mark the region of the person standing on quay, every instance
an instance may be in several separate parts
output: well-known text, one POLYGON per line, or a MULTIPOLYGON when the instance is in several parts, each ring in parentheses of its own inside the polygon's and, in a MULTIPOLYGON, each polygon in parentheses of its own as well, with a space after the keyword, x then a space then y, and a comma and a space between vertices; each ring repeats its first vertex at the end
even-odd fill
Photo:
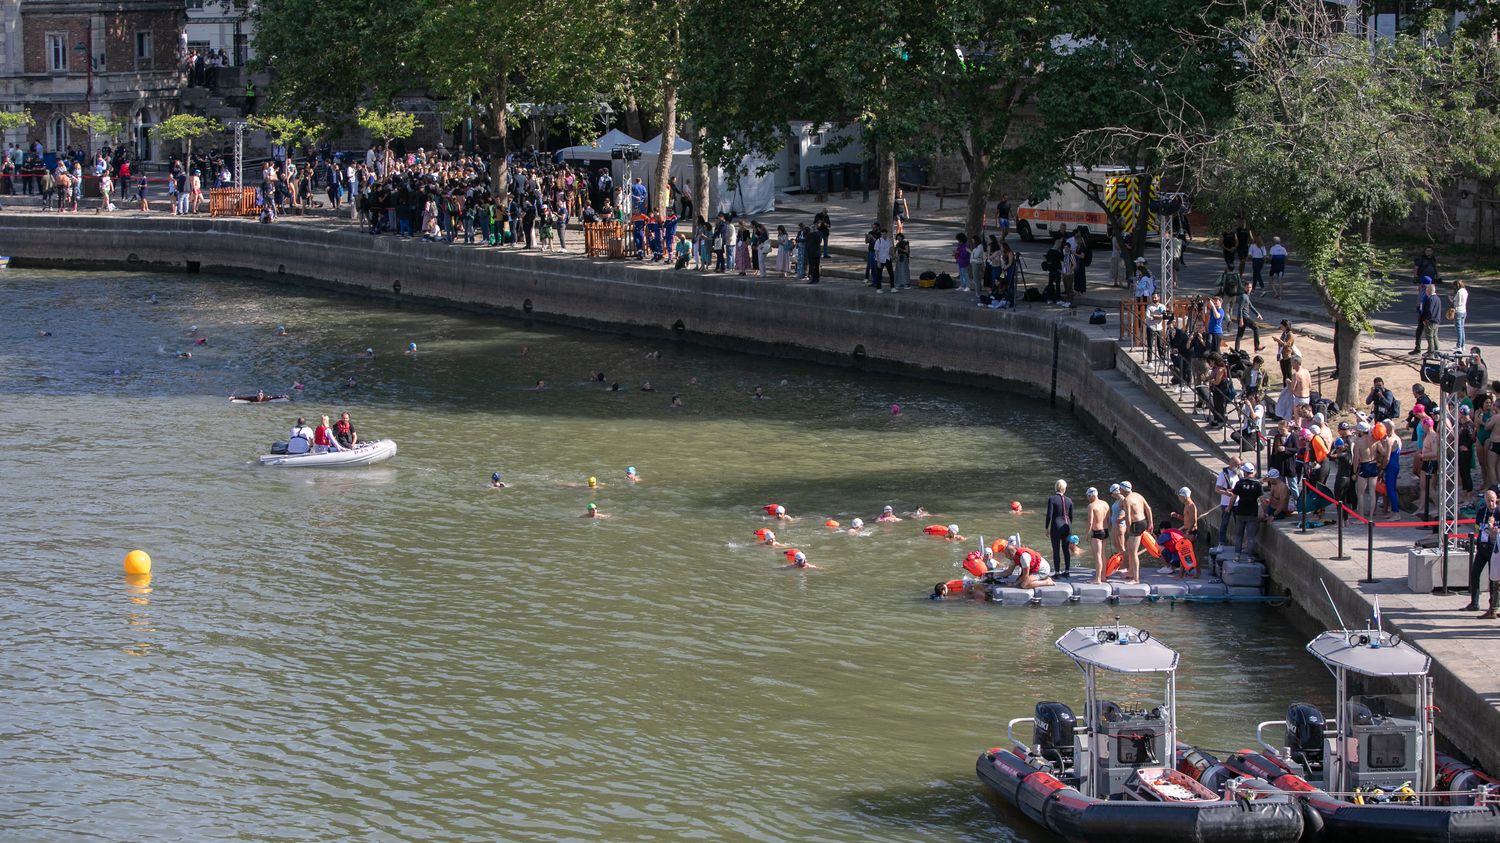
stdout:
POLYGON ((1060 479, 1055 482, 1054 492, 1048 499, 1045 514, 1045 521, 1048 527, 1052 550, 1052 558, 1060 575, 1067 576, 1071 567, 1071 545, 1069 540, 1072 530, 1073 504, 1066 494, 1067 484, 1065 480, 1060 479))
POLYGON ((1099 499, 1097 488, 1090 487, 1086 490, 1087 506, 1087 523, 1090 541, 1093 547, 1095 560, 1095 573, 1093 582, 1097 584, 1102 583, 1105 566, 1105 544, 1109 537, 1109 504, 1099 499))
MULTIPOLYGON (((1500 516, 1500 499, 1494 490, 1486 490, 1481 505, 1475 510, 1474 521, 1478 534, 1474 544, 1475 556, 1471 563, 1469 575, 1469 588, 1470 600, 1460 611, 1478 611, 1480 581, 1489 566, 1495 551, 1497 539, 1497 520, 1500 516)), ((1490 583, 1490 608, 1481 618, 1495 619, 1497 605, 1500 601, 1500 581, 1492 579, 1490 583)))
POLYGON ((817 225, 807 230, 805 238, 805 250, 808 284, 818 284, 820 280, 820 269, 822 257, 822 250, 825 244, 823 228, 817 225))

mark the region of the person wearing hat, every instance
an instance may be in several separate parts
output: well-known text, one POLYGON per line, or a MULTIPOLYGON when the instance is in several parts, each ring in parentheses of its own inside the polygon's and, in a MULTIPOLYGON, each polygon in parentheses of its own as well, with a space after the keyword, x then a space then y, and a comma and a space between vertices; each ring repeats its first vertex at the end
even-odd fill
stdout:
POLYGON ((1256 468, 1252 463, 1243 463, 1239 469, 1241 476, 1234 486, 1233 493, 1234 498, 1233 509, 1236 525, 1235 553, 1237 561, 1245 561, 1254 558, 1260 525, 1260 499, 1264 493, 1263 485, 1255 478, 1256 468))
POLYGON ((1097 487, 1088 487, 1085 492, 1087 503, 1086 512, 1088 536, 1094 551, 1095 573, 1093 582, 1102 584, 1106 558, 1105 543, 1109 538, 1110 504, 1100 499, 1097 487))
POLYGON ((1291 490, 1285 478, 1275 469, 1270 469, 1266 475, 1266 485, 1264 499, 1259 517, 1262 522, 1269 522, 1283 519, 1293 511, 1291 504, 1291 490))
POLYGON ((1354 467, 1354 481, 1357 504, 1356 510, 1362 518, 1372 519, 1376 503, 1376 487, 1381 471, 1378 460, 1377 443, 1372 436, 1372 426, 1370 422, 1362 421, 1355 424, 1355 435, 1350 447, 1351 461, 1354 467))
POLYGON ((1119 484, 1122 495, 1122 523, 1125 528, 1125 554, 1127 566, 1127 583, 1138 583, 1140 579, 1140 554, 1141 537, 1151 530, 1153 519, 1150 507, 1143 495, 1134 491, 1130 481, 1123 481, 1119 484))
POLYGON ((891 505, 885 505, 880 516, 876 519, 876 523, 890 523, 902 521, 901 517, 895 514, 891 505))
POLYGON ((1177 490, 1181 512, 1176 511, 1170 512, 1170 517, 1178 520, 1182 525, 1182 532, 1187 536, 1196 537, 1198 530, 1199 512, 1196 504, 1192 499, 1192 490, 1185 486, 1177 490))
POLYGON ((609 518, 610 516, 599 511, 595 503, 589 503, 586 508, 585 512, 580 515, 580 517, 601 520, 609 518))

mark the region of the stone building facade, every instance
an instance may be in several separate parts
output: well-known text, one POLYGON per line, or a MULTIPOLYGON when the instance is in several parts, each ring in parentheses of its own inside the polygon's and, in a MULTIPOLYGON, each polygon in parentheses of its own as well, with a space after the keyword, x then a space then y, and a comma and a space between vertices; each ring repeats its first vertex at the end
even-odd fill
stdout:
POLYGON ((177 111, 183 79, 178 67, 186 14, 184 0, 0 0, 0 111, 29 109, 37 125, 5 134, 5 144, 40 142, 47 153, 64 153, 70 148, 83 149, 91 142, 87 132, 69 125, 68 116, 75 113, 95 113, 126 122, 119 138, 93 138, 94 146, 126 142, 140 161, 160 158, 149 128, 177 111))

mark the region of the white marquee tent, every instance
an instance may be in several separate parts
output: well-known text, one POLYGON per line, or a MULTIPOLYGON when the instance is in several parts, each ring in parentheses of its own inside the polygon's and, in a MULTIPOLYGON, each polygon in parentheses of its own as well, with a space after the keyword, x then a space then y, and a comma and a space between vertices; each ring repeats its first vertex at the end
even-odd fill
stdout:
MULTIPOLYGON (((764 213, 774 210, 775 198, 775 185, 773 173, 757 175, 756 169, 770 163, 760 157, 751 157, 741 163, 739 177, 735 186, 731 189, 727 172, 722 168, 710 168, 710 206, 706 215, 721 213, 732 213, 742 216, 764 213)), ((662 148, 662 137, 659 135, 641 145, 642 157, 633 172, 651 189, 662 148)), ((679 136, 674 143, 670 173, 680 186, 692 183, 691 143, 679 136)))
POLYGON ((617 129, 612 129, 599 138, 594 144, 567 147, 554 154, 558 160, 609 160, 613 149, 617 146, 642 143, 617 129))

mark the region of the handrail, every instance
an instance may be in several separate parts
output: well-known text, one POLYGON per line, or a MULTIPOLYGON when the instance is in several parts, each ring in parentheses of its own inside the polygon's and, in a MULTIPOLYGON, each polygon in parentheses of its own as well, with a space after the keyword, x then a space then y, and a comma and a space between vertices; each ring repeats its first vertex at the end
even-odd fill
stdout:
POLYGON ((1010 720, 1007 725, 1007 739, 1024 753, 1029 753, 1031 748, 1030 745, 1019 741, 1014 737, 1013 732, 1014 726, 1020 723, 1034 723, 1034 717, 1024 717, 1010 720))
POLYGON ((1281 726, 1284 729, 1287 724, 1287 720, 1275 720, 1260 722, 1256 729, 1256 742, 1273 755, 1280 758, 1286 749, 1274 747, 1267 743, 1262 736, 1264 728, 1268 726, 1275 725, 1281 726))

